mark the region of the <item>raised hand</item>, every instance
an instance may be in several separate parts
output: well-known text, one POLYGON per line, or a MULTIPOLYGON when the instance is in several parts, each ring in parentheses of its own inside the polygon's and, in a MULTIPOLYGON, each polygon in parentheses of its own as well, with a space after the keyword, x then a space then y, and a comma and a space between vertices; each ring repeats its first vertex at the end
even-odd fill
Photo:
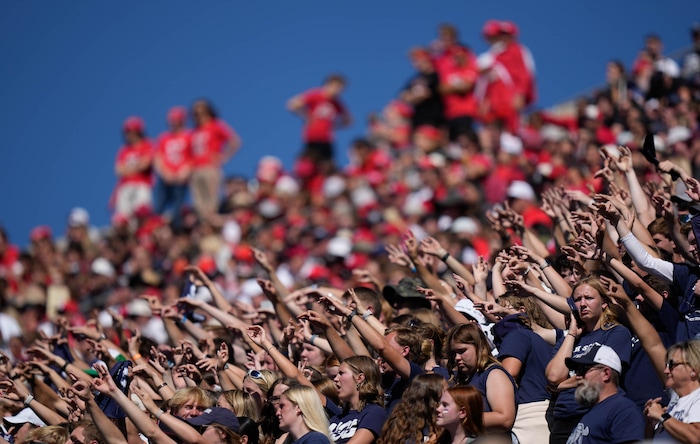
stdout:
POLYGON ((266 334, 264 330, 261 326, 257 325, 252 325, 254 326, 249 326, 247 330, 247 334, 251 341, 260 347, 262 347, 262 343, 266 340, 266 334))
POLYGON ((685 180, 687 189, 686 193, 689 197, 695 201, 700 201, 700 182, 694 178, 690 177, 685 180))
POLYGON ((272 272, 273 268, 268 259, 266 253, 261 250, 257 248, 252 248, 254 255, 255 259, 260 266, 268 272, 272 272))
POLYGON ((399 247, 395 245, 387 245, 385 248, 388 254, 388 258, 390 262, 402 267, 411 268, 413 264, 411 260, 407 254, 399 247))

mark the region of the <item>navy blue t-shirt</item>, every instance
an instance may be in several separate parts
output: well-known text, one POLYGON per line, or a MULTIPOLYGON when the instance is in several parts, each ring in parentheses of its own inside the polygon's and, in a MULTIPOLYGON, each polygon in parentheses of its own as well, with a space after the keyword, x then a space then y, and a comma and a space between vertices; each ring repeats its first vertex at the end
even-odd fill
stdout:
POLYGON ((310 431, 291 444, 330 444, 329 439, 323 434, 319 432, 315 431, 310 431))
POLYGON ((385 408, 390 414, 394 407, 401 399, 405 390, 414 378, 419 375, 425 373, 424 369, 418 365, 410 361, 410 373, 409 378, 395 378, 392 382, 390 387, 385 390, 385 408))
POLYGON ((484 412, 492 412, 491 408, 487 398, 487 390, 486 386, 489 375, 493 370, 501 371, 508 376, 512 384, 515 395, 514 397, 517 411, 517 407, 518 391, 516 382, 512 377, 501 365, 493 364, 482 371, 478 371, 471 376, 467 382, 468 385, 472 385, 481 392, 484 406, 484 412))
POLYGON ((353 410, 349 410, 345 412, 331 401, 327 400, 326 409, 333 414, 329 422, 330 426, 329 428, 330 434, 336 444, 343 444, 349 441, 359 429, 368 429, 374 436, 375 440, 380 435, 383 425, 387 418, 387 411, 381 406, 374 404, 368 404, 361 411, 353 410))
POLYGON ((509 356, 518 359, 522 364, 518 379, 519 384, 517 403, 522 404, 541 401, 550 399, 550 393, 546 390, 547 382, 545 370, 552 356, 552 347, 541 337, 529 329, 524 327, 509 332, 502 338, 498 358, 501 362, 509 356))
POLYGON ((673 280, 671 290, 672 294, 678 295, 679 303, 678 310, 682 316, 676 334, 676 341, 684 341, 697 338, 700 338, 700 309, 696 307, 697 303, 693 288, 700 277, 700 268, 696 265, 685 263, 673 263, 673 280))
MULTIPOLYGON (((616 325, 608 329, 598 329, 581 336, 576 343, 573 350, 572 357, 577 357, 583 354, 590 347, 596 345, 606 345, 614 349, 620 358, 623 364, 623 369, 630 363, 631 357, 631 335, 628 329, 621 325, 616 325)), ((574 396, 575 388, 570 388, 560 392, 555 405, 553 413, 555 418, 568 418, 586 413, 588 409, 583 407, 577 403, 574 396)), ((557 342, 552 353, 554 353, 559 349, 564 339, 564 337, 557 342)))
POLYGON ((664 385, 659 378, 651 361, 648 355, 642 346, 641 342, 637 336, 633 336, 631 342, 632 348, 630 365, 624 375, 621 385, 629 398, 636 404, 640 411, 643 411, 645 403, 650 399, 660 397, 668 399, 665 395, 665 389, 664 385))
POLYGON ((642 413, 636 408, 634 403, 619 392, 592 407, 588 413, 584 415, 567 440, 567 444, 612 444, 633 441, 640 441, 644 439, 645 422, 642 413))

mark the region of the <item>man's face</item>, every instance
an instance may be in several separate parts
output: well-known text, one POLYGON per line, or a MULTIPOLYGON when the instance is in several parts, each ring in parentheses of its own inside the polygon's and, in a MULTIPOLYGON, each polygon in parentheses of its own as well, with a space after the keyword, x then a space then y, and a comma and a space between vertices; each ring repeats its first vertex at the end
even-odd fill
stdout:
POLYGON ((666 236, 662 234, 656 233, 652 237, 656 245, 659 249, 672 254, 675 246, 672 240, 666 236))
POLYGON ((597 403, 603 390, 603 382, 602 377, 606 367, 599 365, 586 367, 577 370, 577 376, 576 377, 578 386, 575 392, 575 398, 578 403, 585 407, 591 407, 597 403))
POLYGON ((700 253, 698 252, 698 248, 695 235, 693 230, 691 230, 688 235, 689 249, 690 252, 696 260, 696 261, 700 261, 700 253))

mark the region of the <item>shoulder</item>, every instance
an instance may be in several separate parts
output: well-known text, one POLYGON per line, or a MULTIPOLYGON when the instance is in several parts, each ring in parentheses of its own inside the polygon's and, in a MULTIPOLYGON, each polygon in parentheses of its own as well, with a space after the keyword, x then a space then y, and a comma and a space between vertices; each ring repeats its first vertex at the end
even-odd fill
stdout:
POLYGON ((330 442, 326 436, 319 432, 314 431, 310 431, 294 442, 294 444, 329 444, 330 442))

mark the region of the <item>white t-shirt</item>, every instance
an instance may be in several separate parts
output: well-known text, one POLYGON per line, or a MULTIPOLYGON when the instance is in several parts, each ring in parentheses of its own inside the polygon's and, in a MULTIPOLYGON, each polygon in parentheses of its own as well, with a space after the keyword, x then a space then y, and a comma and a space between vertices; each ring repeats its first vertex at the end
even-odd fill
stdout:
POLYGON ((669 404, 668 413, 677 420, 686 423, 700 422, 700 387, 686 396, 680 397, 673 391, 669 404))

